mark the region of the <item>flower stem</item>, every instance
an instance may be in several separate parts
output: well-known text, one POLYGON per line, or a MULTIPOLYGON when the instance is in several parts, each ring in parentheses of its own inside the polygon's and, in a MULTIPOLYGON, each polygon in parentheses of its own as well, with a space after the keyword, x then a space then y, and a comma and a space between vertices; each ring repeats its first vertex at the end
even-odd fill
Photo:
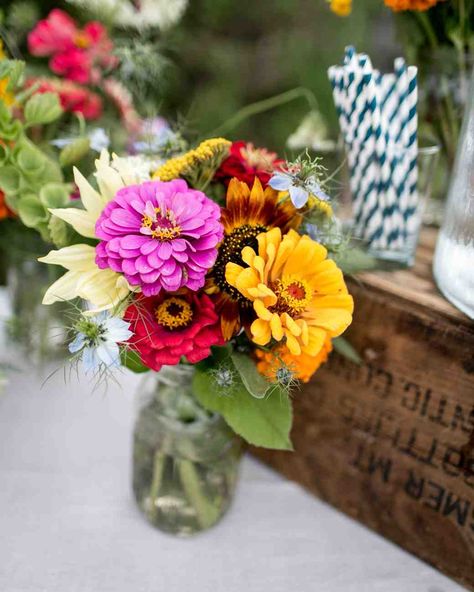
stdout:
POLYGON ((311 109, 318 109, 317 101, 314 95, 309 89, 302 87, 298 87, 293 89, 266 99, 252 103, 243 107, 225 122, 207 134, 206 137, 210 137, 223 135, 236 127, 245 120, 253 116, 273 109, 300 98, 305 98, 311 109))
POLYGON ((161 447, 154 453, 153 474, 152 482, 150 488, 150 493, 151 507, 149 513, 149 517, 152 523, 156 520, 156 515, 158 509, 155 502, 158 497, 162 482, 166 458, 166 454, 161 451, 161 447))
POLYGON ((219 512, 218 508, 208 499, 202 490, 199 477, 193 462, 189 460, 181 459, 175 461, 177 462, 180 479, 185 493, 190 503, 196 512, 197 520, 202 528, 207 528, 216 522, 219 512))

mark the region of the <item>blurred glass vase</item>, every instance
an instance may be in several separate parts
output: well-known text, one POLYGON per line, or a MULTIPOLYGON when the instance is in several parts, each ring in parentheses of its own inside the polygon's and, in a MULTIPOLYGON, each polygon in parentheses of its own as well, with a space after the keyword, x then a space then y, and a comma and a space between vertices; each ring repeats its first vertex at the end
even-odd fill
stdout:
POLYGON ((151 524, 161 530, 177 535, 186 536, 206 529, 217 523, 230 506, 236 485, 241 451, 241 442, 219 415, 209 413, 200 406, 193 395, 192 388, 193 370, 192 366, 179 365, 172 367, 166 367, 156 374, 148 374, 141 385, 139 395, 139 411, 134 430, 133 471, 133 490, 139 508, 151 524))
POLYGON ((472 73, 469 98, 469 107, 466 111, 459 143, 447 201, 444 219, 439 235, 434 260, 434 275, 438 286, 441 291, 453 304, 470 317, 474 319, 474 71, 472 73))

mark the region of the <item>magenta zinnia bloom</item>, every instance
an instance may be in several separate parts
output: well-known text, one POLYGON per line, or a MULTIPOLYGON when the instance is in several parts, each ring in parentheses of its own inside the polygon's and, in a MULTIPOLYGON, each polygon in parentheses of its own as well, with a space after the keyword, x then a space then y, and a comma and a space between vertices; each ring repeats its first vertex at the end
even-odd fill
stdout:
POLYGON ((168 182, 153 181, 120 189, 113 200, 106 206, 96 224, 96 235, 101 241, 96 248, 96 263, 101 268, 109 267, 113 270, 124 274, 130 285, 140 287, 145 296, 158 295, 162 289, 171 293, 185 286, 194 292, 203 287, 206 274, 217 258, 217 246, 223 237, 223 228, 220 222, 220 208, 203 193, 189 188, 185 181, 179 179, 168 182))

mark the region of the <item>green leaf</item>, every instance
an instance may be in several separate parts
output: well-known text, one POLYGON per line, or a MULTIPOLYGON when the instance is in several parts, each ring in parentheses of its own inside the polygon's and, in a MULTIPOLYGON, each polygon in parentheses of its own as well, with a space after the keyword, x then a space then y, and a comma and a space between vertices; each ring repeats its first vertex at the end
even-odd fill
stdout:
POLYGON ((59 101, 58 94, 49 92, 47 93, 39 93, 32 96, 25 105, 24 113, 27 124, 31 125, 48 124, 55 120, 62 114, 63 110, 59 101))
POLYGON ((121 361, 122 365, 126 367, 130 370, 136 373, 143 373, 149 371, 149 368, 144 365, 141 360, 138 354, 134 351, 127 348, 121 348, 121 361))
POLYGON ((258 446, 275 449, 292 450, 292 446, 289 435, 292 423, 292 412, 291 403, 287 393, 275 387, 267 397, 258 399, 251 395, 239 379, 237 385, 227 394, 219 394, 216 390, 216 384, 212 375, 201 368, 196 368, 193 384, 194 392, 199 402, 208 410, 220 413, 231 428, 249 443, 258 446))
POLYGON ((74 164, 78 162, 87 155, 90 149, 90 142, 89 138, 78 138, 72 142, 64 147, 61 151, 59 157, 59 161, 62 167, 74 164))
POLYGON ((342 337, 338 337, 333 339, 332 343, 333 343, 334 350, 351 361, 358 365, 361 365, 363 361, 356 349, 351 345, 349 341, 342 337))
POLYGON ((15 150, 15 159, 19 167, 26 175, 34 177, 42 175, 47 161, 42 152, 29 142, 23 142, 19 148, 15 150))
POLYGON ((259 399, 263 398, 274 385, 268 382, 258 371, 255 363, 249 356, 239 353, 233 353, 231 357, 233 363, 244 385, 251 395, 259 399))
POLYGON ((33 195, 26 195, 19 200, 18 207, 18 214, 25 225, 32 228, 38 228, 41 223, 47 223, 49 216, 48 212, 47 212, 37 196, 33 195))
POLYGON ((25 63, 19 60, 12 60, 9 59, 5 60, 0 60, 0 79, 8 79, 8 85, 7 87, 9 91, 13 91, 18 84, 23 74, 25 66, 25 63))
POLYGON ((39 193, 39 199, 45 208, 62 208, 68 205, 70 199, 71 187, 66 184, 56 183, 48 183, 42 187, 39 193))
POLYGON ((345 274, 355 274, 364 271, 375 269, 377 265, 377 260, 373 257, 361 249, 357 248, 350 248, 334 256, 334 260, 343 272, 345 274))
POLYGON ((11 165, 0 167, 0 188, 7 194, 15 194, 20 189, 20 185, 21 177, 19 171, 15 167, 11 165))

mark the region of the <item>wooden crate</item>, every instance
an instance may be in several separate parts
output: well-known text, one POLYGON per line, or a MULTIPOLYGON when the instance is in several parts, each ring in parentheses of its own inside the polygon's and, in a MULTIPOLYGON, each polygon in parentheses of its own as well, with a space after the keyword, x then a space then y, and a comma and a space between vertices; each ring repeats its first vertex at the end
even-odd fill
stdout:
POLYGON ((354 321, 347 336, 364 358, 364 365, 358 366, 335 354, 306 387, 294 397, 294 453, 254 449, 255 455, 341 510, 413 553, 465 585, 474 589, 474 324, 442 298, 431 280, 431 262, 436 233, 424 232, 414 270, 365 274, 349 284, 357 306, 354 321))

